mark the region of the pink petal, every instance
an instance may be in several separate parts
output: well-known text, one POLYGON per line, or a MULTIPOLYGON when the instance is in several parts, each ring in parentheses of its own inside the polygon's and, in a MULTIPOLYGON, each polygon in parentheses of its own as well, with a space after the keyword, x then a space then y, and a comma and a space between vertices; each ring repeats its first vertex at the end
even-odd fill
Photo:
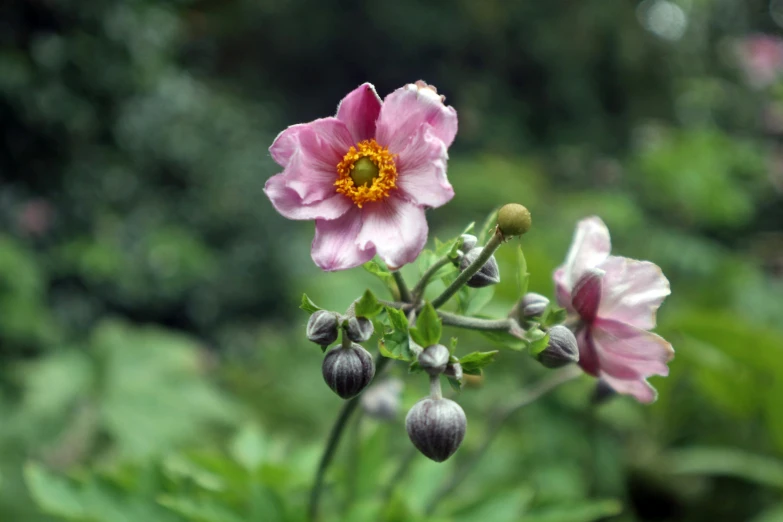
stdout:
POLYGON ((600 369, 598 356, 596 348, 593 342, 591 331, 589 325, 584 325, 575 332, 576 337, 579 350, 579 359, 578 364, 585 372, 594 376, 598 376, 600 369))
POLYGON ((596 267, 608 257, 611 247, 609 232, 602 220, 596 216, 581 220, 578 224, 565 262, 558 270, 563 270, 562 284, 570 290, 586 269, 596 267))
POLYGON ((651 375, 668 375, 669 370, 667 364, 673 357, 674 353, 672 346, 660 336, 621 322, 611 320, 599 319, 594 322, 591 331, 592 341, 597 353, 601 371, 616 378, 625 379, 632 379, 645 378, 651 375))
POLYGON ((381 110, 381 100, 372 84, 364 83, 346 96, 338 106, 336 117, 345 123, 355 143, 374 138, 376 130, 376 123, 381 110))
POLYGON ((573 308, 570 289, 565 282, 565 271, 563 267, 559 267, 554 273, 553 278, 555 282, 555 286, 556 298, 559 305, 560 306, 566 309, 570 312, 576 312, 573 308))
POLYGON ((419 205, 433 208, 442 206, 454 197, 454 191, 446 176, 447 150, 443 142, 432 134, 432 127, 428 125, 423 125, 404 149, 400 151, 396 163, 398 171, 397 187, 404 193, 407 199, 419 205))
POLYGON ((388 147, 391 152, 398 153, 403 150, 410 139, 423 124, 430 124, 433 128, 433 134, 444 143, 446 147, 450 146, 456 135, 458 125, 456 112, 453 107, 444 105, 439 95, 430 89, 421 87, 414 84, 409 84, 396 90, 387 96, 383 103, 377 125, 377 138, 380 144, 388 147))
POLYGON ((327 219, 335 219, 346 213, 353 205, 352 201, 341 194, 333 193, 330 197, 308 204, 304 203, 297 191, 287 186, 287 179, 284 174, 279 174, 270 178, 266 183, 264 191, 277 211, 286 218, 296 220, 327 219))
POLYGON ((638 261, 621 257, 611 256, 599 266, 606 272, 603 281, 603 292, 598 314, 601 318, 614 319, 647 330, 654 328, 656 323, 656 312, 665 298, 671 293, 669 282, 657 265, 646 261, 638 261))
POLYGON ((274 141, 269 150, 272 157, 276 163, 283 167, 287 166, 290 159, 299 146, 298 134, 307 124, 298 124, 290 126, 279 134, 274 141))
POLYGON ((592 268, 585 271, 573 287, 572 294, 572 306, 584 322, 590 323, 595 319, 602 297, 602 279, 604 275, 603 270, 592 268))
POLYGON ((362 210, 363 225, 357 241, 360 248, 367 249, 374 247, 378 254, 391 270, 395 270, 401 266, 414 261, 423 248, 427 238, 428 228, 424 210, 420 207, 403 199, 397 195, 393 195, 382 201, 365 204, 362 210))
POLYGON ((334 220, 327 220, 317 219, 316 224, 316 231, 311 250, 311 257, 317 266, 326 271, 344 270, 358 266, 372 259, 375 254, 375 249, 371 247, 364 249, 359 248, 357 244, 357 237, 362 229, 362 217, 359 208, 354 206, 341 217, 334 220))
POLYGON ((630 380, 618 379, 606 374, 601 374, 601 378, 613 389, 618 393, 632 396, 642 403, 653 403, 657 398, 657 391, 644 379, 640 379, 630 380))

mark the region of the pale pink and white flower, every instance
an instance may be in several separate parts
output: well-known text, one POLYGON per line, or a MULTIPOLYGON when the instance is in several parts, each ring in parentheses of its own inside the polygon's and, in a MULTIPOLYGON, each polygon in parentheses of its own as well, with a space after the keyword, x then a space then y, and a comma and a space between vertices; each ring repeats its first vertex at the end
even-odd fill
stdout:
POLYGON ((264 190, 277 211, 287 218, 297 220, 315 220, 315 236, 310 254, 317 266, 328 271, 348 269, 362 264, 378 255, 392 270, 414 261, 424 247, 429 232, 424 209, 442 206, 453 197, 454 191, 446 176, 447 152, 457 133, 457 114, 432 87, 417 81, 394 91, 382 102, 372 84, 366 83, 349 93, 338 106, 336 116, 291 126, 279 134, 270 148, 271 157, 285 170, 267 180, 264 190))
POLYGON ((649 331, 656 326, 656 311, 670 291, 669 282, 657 265, 647 261, 641 261, 610 255, 611 246, 609 232, 600 218, 590 217, 579 222, 565 262, 554 273, 558 303, 567 309, 570 315, 579 319, 575 332, 580 352, 579 364, 584 371, 603 380, 617 392, 634 396, 639 402, 654 402, 657 394, 647 381, 648 377, 655 375, 667 376, 669 371, 667 364, 674 356, 672 345, 659 336, 649 331))

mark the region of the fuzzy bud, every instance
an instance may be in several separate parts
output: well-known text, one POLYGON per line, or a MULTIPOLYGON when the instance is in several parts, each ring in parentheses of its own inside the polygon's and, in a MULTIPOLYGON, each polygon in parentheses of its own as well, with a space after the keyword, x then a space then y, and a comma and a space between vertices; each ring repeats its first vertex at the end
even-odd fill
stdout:
POLYGON ((555 325, 549 331, 549 342, 546 348, 536 356, 540 363, 548 368, 558 368, 569 364, 578 362, 579 358, 579 353, 577 341, 574 335, 567 327, 560 325, 555 325))
POLYGON ((396 416, 400 407, 403 384, 402 380, 395 378, 390 378, 368 388, 360 397, 361 405, 366 414, 380 420, 393 420, 396 416))
POLYGON ((364 317, 350 317, 347 322, 346 331, 349 339, 354 342, 360 343, 369 340, 374 332, 374 327, 372 321, 364 317))
POLYGON ((324 346, 328 346, 336 341, 338 334, 338 316, 336 313, 324 310, 319 310, 311 314, 307 324, 306 331, 308 339, 312 342, 324 346))
POLYGON ((455 380, 462 383, 463 377, 463 371, 460 362, 451 362, 445 367, 444 375, 451 379, 455 380))
MULTIPOLYGON (((474 288, 480 288, 496 284, 500 282, 499 268, 493 254, 489 259, 467 282, 467 286, 474 288)), ((463 256, 460 265, 460 269, 464 270, 478 258, 482 251, 481 247, 472 249, 463 256)))
POLYGON ((473 249, 476 245, 478 240, 476 236, 469 234, 461 234, 462 243, 459 249, 462 252, 468 252, 473 249))
POLYGON ((504 237, 520 236, 526 233, 530 228, 532 223, 530 213, 527 208, 519 204, 512 203, 504 205, 498 212, 497 223, 500 230, 504 237))
POLYGON ((529 292, 518 302, 518 316, 519 320, 529 319, 540 316, 543 314, 549 304, 549 299, 542 295, 534 292, 529 292))
POLYGON ((323 360, 322 371, 323 377, 328 386, 343 399, 349 399, 359 394, 373 379, 375 372, 375 366, 372 356, 360 345, 353 343, 350 348, 337 347, 328 352, 323 360))
POLYGON ((448 348, 440 344, 436 344, 428 347, 421 352, 418 356, 418 362, 421 368, 431 375, 438 375, 444 372, 451 356, 448 348))
POLYGON ((406 421, 406 427, 410 440, 419 451, 427 457, 436 462, 443 462, 456 452, 464 438, 468 421, 463 410, 455 401, 443 398, 438 399, 426 398, 416 403, 407 414, 406 421))

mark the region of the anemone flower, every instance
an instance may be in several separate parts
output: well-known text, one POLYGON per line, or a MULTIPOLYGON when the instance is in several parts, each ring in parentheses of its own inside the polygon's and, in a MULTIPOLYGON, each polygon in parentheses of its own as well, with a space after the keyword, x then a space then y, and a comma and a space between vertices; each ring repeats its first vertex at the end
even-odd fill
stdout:
POLYGON ((264 190, 277 211, 287 218, 297 220, 315 220, 315 235, 310 254, 316 265, 327 271, 342 270, 358 266, 378 255, 393 270, 416 259, 426 242, 428 230, 424 209, 442 206, 453 197, 454 191, 446 176, 447 152, 457 133, 457 114, 432 87, 421 81, 395 90, 382 102, 373 85, 366 83, 349 93, 338 106, 336 116, 291 126, 279 134, 270 148, 271 157, 285 170, 267 180, 264 190))
POLYGON ((610 238, 608 229, 598 217, 590 217, 579 222, 565 262, 554 273, 558 303, 566 308, 577 324, 575 331, 580 353, 579 364, 585 372, 601 379, 618 393, 631 395, 641 402, 653 402, 657 395, 646 379, 653 375, 668 376, 668 363, 673 357, 673 347, 661 337, 649 331, 655 327, 657 310, 670 291, 669 281, 654 263, 610 255, 610 238))

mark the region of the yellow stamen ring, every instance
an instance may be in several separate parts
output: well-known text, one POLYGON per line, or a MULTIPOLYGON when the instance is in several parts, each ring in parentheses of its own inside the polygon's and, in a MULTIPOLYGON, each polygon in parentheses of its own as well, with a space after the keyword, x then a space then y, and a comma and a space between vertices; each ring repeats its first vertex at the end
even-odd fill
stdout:
POLYGON ((348 196, 360 209, 366 202, 373 202, 382 200, 389 196, 389 192, 396 187, 397 173, 393 155, 385 148, 379 145, 374 139, 360 141, 355 147, 352 146, 337 166, 338 179, 334 183, 337 192, 348 196))

